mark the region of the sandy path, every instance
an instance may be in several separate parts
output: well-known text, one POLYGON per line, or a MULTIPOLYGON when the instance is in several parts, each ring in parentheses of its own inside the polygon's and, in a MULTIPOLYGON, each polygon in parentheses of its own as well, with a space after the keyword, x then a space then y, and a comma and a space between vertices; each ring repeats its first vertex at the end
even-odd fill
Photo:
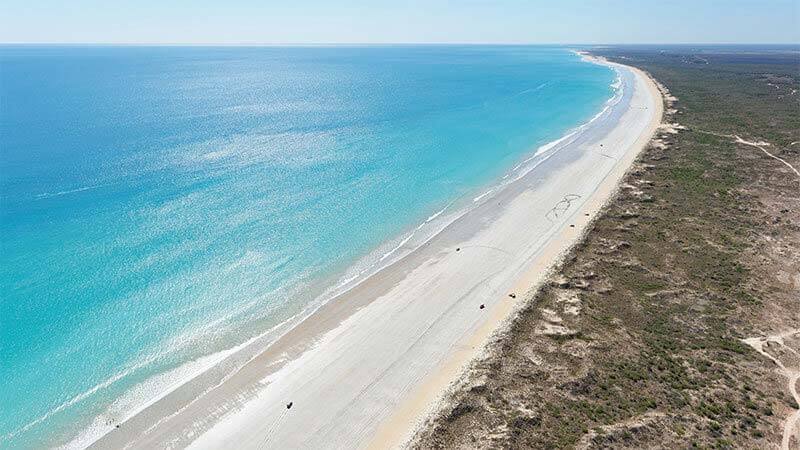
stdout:
MULTIPOLYGON (((800 406, 800 396, 798 393, 797 385, 800 380, 800 365, 796 364, 792 365, 786 364, 782 361, 765 350, 764 346, 768 344, 773 344, 778 345, 781 349, 793 354, 797 362, 800 362, 800 353, 796 350, 788 346, 784 343, 784 339, 789 336, 800 335, 800 330, 793 330, 788 332, 775 335, 743 339, 742 341, 773 362, 778 368, 781 374, 787 378, 787 386, 796 403, 800 406)), ((785 420, 782 440, 781 445, 782 450, 790 450, 790 444, 793 436, 796 443, 800 445, 800 408, 791 413, 785 420)))
MULTIPOLYGON (((787 161, 769 152, 765 147, 771 145, 769 142, 761 141, 754 142, 746 140, 737 135, 715 133, 707 131, 697 130, 702 133, 708 134, 720 137, 724 137, 732 139, 736 143, 757 148, 770 157, 780 162, 785 165, 797 175, 800 180, 800 171, 787 161)), ((789 146, 793 145, 797 142, 792 142, 789 146)))
POLYGON ((767 151, 764 147, 772 144, 764 141, 754 142, 747 141, 743 139, 737 135, 732 136, 735 138, 737 143, 755 147, 759 149, 770 157, 779 161, 788 167, 800 178, 800 171, 788 162, 781 158, 767 151))
POLYGON ((624 88, 622 98, 588 126, 552 150, 535 169, 481 199, 478 205, 414 252, 329 303, 265 351, 242 359, 236 370, 215 370, 173 392, 94 444, 99 448, 193 447, 198 448, 354 448, 376 444, 384 448, 399 445, 495 329, 507 318, 527 290, 543 280, 545 273, 574 242, 617 185, 660 122, 662 102, 655 85, 639 71, 618 66, 624 88))

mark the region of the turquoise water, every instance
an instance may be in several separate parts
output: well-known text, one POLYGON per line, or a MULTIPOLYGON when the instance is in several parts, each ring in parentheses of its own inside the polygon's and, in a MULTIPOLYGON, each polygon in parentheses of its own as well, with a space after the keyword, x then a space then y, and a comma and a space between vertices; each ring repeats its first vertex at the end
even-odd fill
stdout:
POLYGON ((476 194, 532 151, 592 117, 612 94, 613 71, 583 62, 565 49, 536 47, 451 46, 204 48, 200 47, 0 46, 0 233, 2 240, 0 284, 0 447, 25 448, 67 442, 123 396, 128 407, 147 400, 170 380, 156 376, 244 341, 301 312, 347 269, 377 248, 389 248, 408 231, 455 200, 476 194))

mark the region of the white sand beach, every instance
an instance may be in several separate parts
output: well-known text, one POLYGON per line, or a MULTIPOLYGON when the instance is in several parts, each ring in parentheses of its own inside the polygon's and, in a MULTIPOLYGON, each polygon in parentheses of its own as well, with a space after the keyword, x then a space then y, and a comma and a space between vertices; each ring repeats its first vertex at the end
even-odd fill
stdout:
POLYGON ((166 447, 219 448, 389 448, 401 446, 487 340, 542 281, 549 270, 578 238, 615 190, 618 183, 657 128, 662 117, 662 100, 656 85, 640 70, 595 60, 615 67, 620 75, 623 95, 592 121, 550 149, 536 167, 479 199, 479 203, 419 248, 329 302, 262 352, 241 354, 174 390, 92 444, 97 448, 162 448, 166 447))

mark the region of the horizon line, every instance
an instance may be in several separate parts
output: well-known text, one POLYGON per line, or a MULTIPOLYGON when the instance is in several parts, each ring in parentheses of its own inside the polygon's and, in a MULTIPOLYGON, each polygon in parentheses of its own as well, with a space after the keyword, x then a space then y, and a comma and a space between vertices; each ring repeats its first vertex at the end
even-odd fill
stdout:
POLYGON ((693 45, 720 46, 731 46, 735 45, 750 46, 760 45, 767 46, 793 46, 800 47, 800 42, 666 42, 614 43, 580 43, 546 42, 527 43, 517 42, 392 42, 254 42, 101 42, 5 42, 0 42, 0 46, 10 46, 14 45, 25 46, 45 45, 60 46, 215 46, 238 47, 299 47, 306 46, 310 47, 331 46, 455 46, 459 45, 492 46, 588 46, 596 47, 609 46, 689 46, 693 45))

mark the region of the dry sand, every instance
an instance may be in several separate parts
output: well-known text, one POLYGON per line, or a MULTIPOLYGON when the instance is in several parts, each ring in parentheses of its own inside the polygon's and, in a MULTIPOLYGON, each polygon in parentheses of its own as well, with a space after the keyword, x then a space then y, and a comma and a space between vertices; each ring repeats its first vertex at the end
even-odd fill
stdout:
POLYGON ((263 352, 246 348, 217 368, 186 384, 124 423, 93 445, 99 448, 152 448, 191 446, 195 448, 316 448, 393 447, 401 445, 489 337, 544 278, 549 270, 575 241, 609 196, 660 123, 663 101, 654 83, 638 70, 616 65, 623 87, 622 98, 580 131, 550 150, 534 169, 486 197, 423 246, 322 307, 263 352))

